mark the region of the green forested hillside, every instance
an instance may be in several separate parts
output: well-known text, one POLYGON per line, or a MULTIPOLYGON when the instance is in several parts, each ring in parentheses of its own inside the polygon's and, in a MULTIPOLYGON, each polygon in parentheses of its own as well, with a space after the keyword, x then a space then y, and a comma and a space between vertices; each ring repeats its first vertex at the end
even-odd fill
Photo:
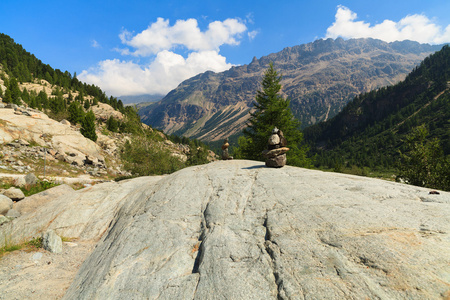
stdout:
POLYGON ((440 51, 428 57, 399 84, 374 91, 358 96, 352 101, 333 119, 305 129, 305 139, 311 145, 316 156, 316 166, 341 170, 345 168, 361 168, 365 167, 382 170, 399 168, 400 162, 400 152, 408 151, 404 142, 413 129, 424 124, 428 132, 427 139, 438 141, 443 157, 449 157, 450 151, 450 46, 444 46, 440 51))
POLYGON ((0 102, 26 106, 43 111, 50 117, 58 121, 65 119, 80 127, 80 132, 87 138, 96 141, 97 137, 96 130, 108 135, 114 133, 126 135, 132 142, 126 143, 121 152, 124 166, 130 171, 135 174, 143 175, 169 173, 185 166, 207 162, 207 147, 198 141, 182 140, 190 149, 187 156, 187 161, 181 161, 177 159, 163 145, 164 135, 142 124, 136 109, 131 106, 124 106, 121 100, 114 97, 108 97, 99 87, 81 82, 67 71, 56 70, 44 63, 15 42, 11 37, 0 33, 0 102), (116 119, 111 116, 108 120, 102 120, 94 116, 91 108, 100 102, 107 104, 123 114, 124 118, 116 119))

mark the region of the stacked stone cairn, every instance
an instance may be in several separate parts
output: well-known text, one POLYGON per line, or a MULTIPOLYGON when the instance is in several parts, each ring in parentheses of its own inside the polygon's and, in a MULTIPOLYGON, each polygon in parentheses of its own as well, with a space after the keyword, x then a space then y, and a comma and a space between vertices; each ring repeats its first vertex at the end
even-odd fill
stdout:
POLYGON ((268 140, 268 145, 267 149, 262 152, 262 154, 266 159, 264 164, 268 167, 279 168, 284 166, 286 163, 286 153, 290 149, 286 147, 287 141, 282 132, 282 131, 275 127, 272 131, 272 133, 268 140))
POLYGON ((229 155, 228 149, 229 145, 228 139, 227 137, 224 141, 224 142, 222 146, 222 160, 232 160, 233 158, 233 157, 229 155))

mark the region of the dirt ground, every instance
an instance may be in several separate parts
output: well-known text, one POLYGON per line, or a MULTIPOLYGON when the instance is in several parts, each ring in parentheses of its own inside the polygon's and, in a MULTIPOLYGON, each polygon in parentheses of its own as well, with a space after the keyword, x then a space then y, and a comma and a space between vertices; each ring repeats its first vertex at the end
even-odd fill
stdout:
POLYGON ((81 265, 94 248, 96 244, 93 242, 81 241, 63 242, 63 251, 60 253, 51 253, 43 249, 35 249, 34 251, 20 250, 14 251, 7 254, 0 258, 0 299, 16 300, 31 299, 61 299, 70 285, 81 265))

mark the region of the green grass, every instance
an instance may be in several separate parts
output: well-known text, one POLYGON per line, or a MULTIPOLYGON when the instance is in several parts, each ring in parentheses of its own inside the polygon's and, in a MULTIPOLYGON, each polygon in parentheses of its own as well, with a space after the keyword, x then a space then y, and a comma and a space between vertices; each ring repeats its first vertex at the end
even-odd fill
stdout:
MULTIPOLYGON (((59 185, 59 184, 53 182, 45 181, 39 181, 34 185, 26 185, 23 187, 19 187, 26 197, 30 196, 59 185)), ((13 179, 4 179, 0 184, 0 189, 8 189, 12 187, 16 187, 13 183, 13 179)))
POLYGON ((6 254, 14 251, 21 250, 30 251, 34 251, 38 249, 43 247, 42 244, 42 237, 40 237, 34 238, 29 241, 24 242, 16 244, 11 244, 11 240, 10 237, 5 237, 5 246, 1 247, 0 250, 0 258, 4 256, 6 254))

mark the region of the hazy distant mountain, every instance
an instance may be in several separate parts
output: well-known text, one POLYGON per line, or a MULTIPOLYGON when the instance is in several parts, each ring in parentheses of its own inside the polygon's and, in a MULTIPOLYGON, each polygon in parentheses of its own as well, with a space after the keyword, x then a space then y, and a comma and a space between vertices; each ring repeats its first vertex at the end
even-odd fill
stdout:
POLYGON ((373 39, 354 39, 345 41, 340 39, 318 40, 312 43, 286 48, 279 52, 253 60, 250 64, 236 67, 220 73, 216 73, 209 71, 198 75, 183 82, 159 102, 141 109, 139 113, 143 122, 167 132, 208 141, 215 141, 240 132, 244 126, 263 75, 269 63, 273 62, 276 69, 283 75, 282 92, 291 99, 291 107, 295 116, 301 120, 304 127, 329 119, 335 115, 355 96, 382 86, 388 86, 403 80, 408 73, 427 56, 443 47, 408 41, 388 43, 373 39))
POLYGON ((146 95, 128 96, 121 96, 117 98, 121 99, 124 104, 135 104, 147 102, 156 102, 161 100, 162 98, 163 100, 164 95, 158 94, 144 94, 146 95))

